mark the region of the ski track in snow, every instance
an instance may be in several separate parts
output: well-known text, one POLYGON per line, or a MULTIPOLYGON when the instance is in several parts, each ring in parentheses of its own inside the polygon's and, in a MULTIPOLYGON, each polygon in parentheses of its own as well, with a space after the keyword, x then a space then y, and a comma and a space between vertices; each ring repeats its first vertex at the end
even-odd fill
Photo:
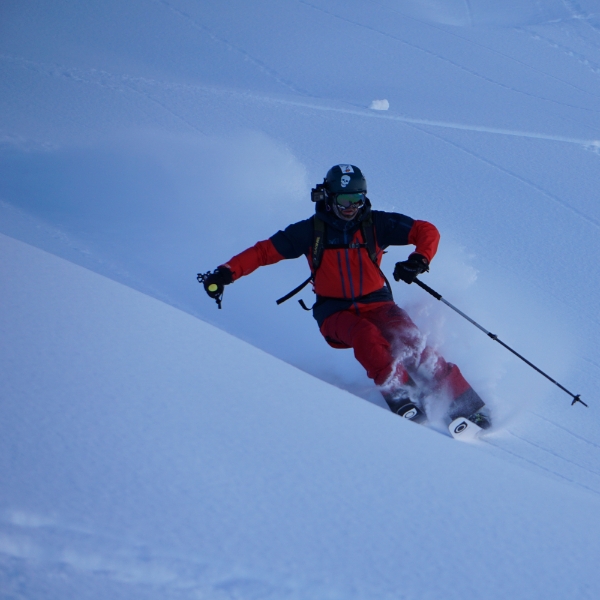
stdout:
POLYGON ((528 414, 539 420, 542 428, 527 429, 525 433, 517 432, 510 428, 500 429, 499 434, 506 433, 511 439, 501 435, 494 438, 482 438, 482 442, 523 461, 532 466, 594 493, 600 496, 600 472, 594 467, 600 463, 600 444, 574 432, 551 419, 529 410, 528 414), (536 435, 540 439, 553 441, 555 448, 550 448, 531 438, 536 435), (559 437, 547 431, 548 427, 558 430, 559 437), (519 451, 519 446, 534 448, 534 453, 526 450, 519 451), (580 452, 573 446, 573 442, 581 447, 580 452), (560 441, 560 437, 564 438, 564 445, 560 441), (587 459, 584 464, 581 457, 587 459), (557 450, 557 446, 564 451, 557 450), (595 485, 591 481, 598 481, 595 485), (580 476, 575 475, 579 472, 580 476))
POLYGON ((539 413, 529 412, 534 416, 544 421, 561 430, 571 436, 585 443, 590 445, 599 450, 600 450, 600 445, 594 442, 575 433, 563 426, 550 419, 538 414, 539 413))
POLYGON ((543 42, 548 46, 559 51, 568 57, 576 60, 581 65, 588 69, 595 77, 600 76, 600 64, 596 63, 592 61, 584 55, 551 39, 529 29, 523 28, 515 28, 515 30, 526 34, 533 39, 539 42, 543 42))
POLYGON ((224 46, 228 49, 239 53, 247 61, 254 65, 260 71, 268 76, 287 89, 297 94, 304 96, 313 97, 309 92, 297 86, 292 82, 286 79, 273 69, 260 60, 254 57, 245 50, 237 46, 231 42, 219 36, 206 26, 198 22, 195 18, 179 9, 166 0, 152 0, 156 3, 162 5, 184 20, 194 28, 207 35, 214 41, 224 46))
MULTIPOLYGON (((517 434, 509 429, 505 429, 506 432, 517 439, 533 446, 539 449, 555 458, 568 463, 584 471, 597 477, 600 477, 600 472, 589 468, 556 452, 521 435, 517 434)), ((599 489, 597 493, 600 493, 599 489)))
POLYGON ((470 0, 464 0, 465 8, 466 6, 467 15, 470 27, 473 27, 474 23, 472 7, 471 6, 470 0))
MULTIPOLYGON (((194 93, 217 94, 249 99, 264 103, 272 103, 318 111, 333 112, 367 118, 385 119, 411 125, 422 133, 430 135, 517 180, 541 194, 558 205, 585 220, 596 228, 600 228, 600 221, 575 208, 565 201, 527 179, 476 153, 457 143, 417 126, 422 125, 431 127, 509 136, 574 144, 600 152, 600 140, 588 140, 523 131, 414 118, 402 115, 384 114, 375 111, 344 108, 221 89, 215 87, 184 84, 174 84, 141 77, 135 77, 127 75, 117 75, 98 69, 83 70, 62 65, 34 62, 21 57, 0 55, 0 60, 17 65, 49 77, 58 77, 79 83, 99 86, 118 93, 127 90, 158 106, 196 132, 206 136, 199 126, 172 109, 165 102, 158 99, 146 89, 139 88, 148 87, 173 92, 185 91, 194 93)), ((164 0, 155 0, 165 4, 164 0)))
MULTIPOLYGON (((600 364, 597 362, 587 357, 584 357, 584 359, 596 369, 600 370, 600 364)), ((592 321, 597 324, 599 324, 595 321, 592 321)))
POLYGON ((596 228, 600 228, 600 221, 575 208, 559 197, 546 190, 529 180, 474 152, 455 142, 434 133, 415 126, 414 128, 424 133, 432 136, 454 147, 478 160, 532 188, 561 207, 568 210, 575 215, 583 219, 596 228))
POLYGON ((600 139, 587 139, 510 129, 410 117, 405 115, 384 114, 364 108, 345 108, 269 96, 249 92, 232 90, 210 86, 170 83, 148 78, 126 75, 115 75, 106 71, 95 69, 84 70, 61 65, 36 62, 20 57, 0 55, 0 60, 13 63, 50 77, 60 77, 81 83, 100 86, 113 91, 120 92, 127 90, 144 97, 149 101, 159 106, 197 132, 202 133, 196 126, 145 91, 137 89, 134 84, 156 87, 168 91, 184 91, 241 98, 264 103, 277 104, 323 112, 334 112, 367 118, 388 120, 411 124, 458 130, 573 144, 589 149, 600 152, 600 139))
POLYGON ((496 55, 521 66, 536 73, 565 85, 578 91, 596 98, 600 98, 600 94, 598 94, 580 87, 572 83, 553 74, 538 68, 510 55, 460 35, 455 32, 426 21, 421 20, 413 16, 407 15, 396 9, 378 2, 373 2, 383 8, 400 15, 404 18, 418 23, 429 28, 436 29, 444 34, 461 40, 474 47, 479 48, 496 55))
POLYGON ((572 0, 562 0, 562 3, 571 14, 571 18, 575 20, 579 21, 590 27, 595 34, 600 34, 600 28, 595 26, 589 21, 596 16, 590 13, 585 13, 582 9, 580 5, 576 2, 572 0))
MULTIPOLYGON (((17 57, 6 55, 0 55, 0 60, 9 63, 15 64, 44 76, 62 78, 77 83, 88 85, 95 85, 107 90, 119 93, 129 91, 142 97, 149 102, 156 105, 197 133, 206 135, 197 125, 171 109, 164 103, 144 91, 137 89, 134 84, 152 81, 141 77, 134 77, 126 75, 116 75, 100 69, 90 69, 84 70, 54 63, 43 63, 29 60, 22 57, 17 57)), ((169 84, 163 84, 166 89, 170 88, 169 84)))
MULTIPOLYGON (((530 456, 519 453, 514 448, 509 448, 502 444, 493 442, 489 439, 485 439, 484 443, 497 449, 506 454, 526 463, 531 469, 532 465, 536 469, 540 470, 562 480, 566 481, 571 484, 581 488, 595 495, 600 496, 600 487, 595 489, 555 470, 555 468, 547 467, 536 461, 530 456)), ((528 440, 523 440, 532 445, 528 440)))
POLYGON ((521 90, 509 85, 497 81, 467 67, 427 49, 406 41, 399 37, 389 33, 384 32, 369 25, 357 22, 344 16, 341 16, 303 0, 297 0, 301 3, 335 18, 394 40, 400 43, 450 65, 488 83, 517 94, 569 108, 597 113, 600 110, 570 104, 547 98, 521 90))

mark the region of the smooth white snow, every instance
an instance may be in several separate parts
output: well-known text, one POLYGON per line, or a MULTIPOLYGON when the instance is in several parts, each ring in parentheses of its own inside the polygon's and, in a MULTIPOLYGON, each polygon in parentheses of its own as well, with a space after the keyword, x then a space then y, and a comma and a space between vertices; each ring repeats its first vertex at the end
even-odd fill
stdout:
POLYGON ((3 361, 0 472, 3 508, 0 524, 0 583, 6 592, 35 598, 37 586, 46 586, 48 597, 77 598, 84 588, 88 597, 105 597, 104 588, 127 597, 197 597, 342 598, 535 597, 582 597, 582 592, 600 591, 592 576, 600 549, 599 496, 529 472, 409 422, 325 383, 185 313, 51 255, 1 235, 3 293, 0 322, 5 352, 3 361))

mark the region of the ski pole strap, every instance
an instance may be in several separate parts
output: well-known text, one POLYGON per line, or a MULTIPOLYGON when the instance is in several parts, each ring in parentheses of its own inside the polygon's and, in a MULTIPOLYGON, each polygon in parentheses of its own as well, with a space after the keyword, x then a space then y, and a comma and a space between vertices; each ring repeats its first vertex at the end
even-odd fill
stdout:
POLYGON ((301 284, 294 289, 290 292, 276 301, 276 304, 279 305, 284 302, 288 300, 295 295, 301 291, 312 279, 312 273, 311 276, 301 284))
POLYGON ((302 308, 306 311, 311 311, 313 307, 308 308, 303 299, 300 299, 298 302, 302 308))
POLYGON ((509 346, 498 338, 498 336, 488 331, 464 313, 447 301, 438 293, 422 282, 417 278, 413 281, 420 287, 426 291, 435 298, 445 304, 486 334, 488 337, 497 342, 527 364, 573 398, 572 405, 578 402, 587 407, 589 406, 581 400, 580 395, 575 395, 568 390, 540 369, 509 346))

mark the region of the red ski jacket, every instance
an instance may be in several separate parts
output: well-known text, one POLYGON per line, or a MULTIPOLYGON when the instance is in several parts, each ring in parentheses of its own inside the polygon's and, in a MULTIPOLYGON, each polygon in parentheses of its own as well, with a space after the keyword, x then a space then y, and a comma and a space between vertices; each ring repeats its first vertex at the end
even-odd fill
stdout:
MULTIPOLYGON (((317 273, 313 273, 313 287, 318 299, 312 312, 320 325, 329 314, 355 306, 358 310, 360 304, 394 300, 379 267, 384 249, 392 245, 416 245, 414 252, 431 261, 437 250, 440 236, 436 227, 425 221, 414 220, 404 215, 372 210, 368 202, 360 216, 349 222, 339 219, 318 205, 316 215, 326 223, 324 252, 317 273), (361 222, 372 216, 377 256, 377 266, 370 258, 361 227, 361 222)), ((259 267, 305 255, 311 268, 314 236, 314 222, 312 217, 286 227, 285 231, 280 231, 267 240, 261 241, 234 257, 224 265, 232 271, 234 280, 251 273, 259 267)))

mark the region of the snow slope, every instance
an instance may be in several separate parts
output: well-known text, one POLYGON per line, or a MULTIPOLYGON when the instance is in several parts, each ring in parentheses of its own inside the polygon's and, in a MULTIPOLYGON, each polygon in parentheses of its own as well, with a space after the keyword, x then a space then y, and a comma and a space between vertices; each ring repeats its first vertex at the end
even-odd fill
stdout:
MULTIPOLYGON (((568 396, 415 286, 394 285, 396 298, 448 359, 457 363, 491 408, 498 428, 477 451, 485 471, 523 466, 536 483, 539 507, 549 497, 538 476, 549 477, 564 494, 600 494, 600 432, 597 389, 600 384, 598 297, 600 150, 600 15, 596 0, 346 0, 242 1, 174 0, 86 1, 62 0, 50 3, 4 2, 0 8, 0 232, 95 272, 186 312, 360 399, 352 400, 380 420, 387 416, 380 396, 349 352, 334 351, 324 343, 311 317, 291 301, 277 308, 274 301, 308 276, 304 260, 290 261, 260 270, 227 289, 222 312, 205 296, 195 280, 196 272, 212 269, 246 247, 312 212, 307 193, 333 163, 351 162, 364 169, 373 205, 435 222, 443 235, 439 253, 424 281, 590 404, 571 408, 568 396)), ((39 356, 40 368, 50 369, 56 348, 63 348, 65 366, 41 392, 35 376, 10 379, 9 407, 24 395, 49 405, 62 386, 82 380, 74 367, 91 340, 81 337, 75 350, 56 327, 52 352, 39 356)), ((6 528, 53 522, 50 482, 35 487, 46 500, 33 513, 2 488, 0 502, 6 528)), ((29 535, 39 535, 25 569, 41 556, 58 569, 55 550, 70 536, 58 527, 18 533, 17 549, 29 535)), ((110 542, 95 536, 79 540, 90 553, 113 559, 142 546, 128 546, 118 533, 110 542)), ((35 335, 20 337, 18 359, 6 337, 1 354, 6 367, 39 355, 35 335)), ((367 420, 347 411, 347 400, 336 416, 347 424, 331 433, 331 444, 358 418, 361 436, 373 434, 367 420)), ((371 596, 368 576, 356 576, 353 592, 333 582, 327 594, 371 596)), ((594 597, 595 578, 590 574, 568 578, 564 585, 582 585, 580 597, 594 597)), ((420 438, 448 443, 429 430, 407 430, 411 447, 420 438)), ((387 273, 411 248, 391 249, 382 266, 387 273)), ((261 587, 206 593, 260 598, 261 587)), ((21 304, 1 289, 9 324, 21 304)), ((95 461, 89 477, 110 480, 110 469, 95 461)), ((90 433, 89 450, 101 456, 107 445, 90 433)), ((562 558, 547 527, 539 540, 562 558)), ((107 341, 103 354, 126 358, 130 355, 107 341)), ((577 545, 580 530, 575 526, 564 547, 577 545)), ((37 479, 21 471, 15 489, 37 479)), ((33 422, 38 416, 24 405, 20 419, 33 422)), ((427 465, 445 463, 446 445, 427 465)), ((54 580, 57 571, 40 569, 35 576, 54 580)), ((261 400, 279 406, 281 399, 265 392, 261 400)), ((57 522, 78 521, 56 509, 57 522)), ((2 258, 3 269, 10 267, 16 251, 2 258)), ((75 415, 72 428, 90 429, 75 415)), ((233 385, 236 376, 227 371, 220 378, 233 385)), ((437 485, 436 471, 422 485, 437 485)), ((257 554, 241 553, 240 565, 257 554)), ((30 308, 44 310, 44 298, 30 308)), ((58 414, 44 421, 50 430, 58 414)), ((289 563, 304 560, 300 551, 289 563)), ((270 372, 260 385, 268 389, 270 372)))
POLYGON ((0 587, 3 598, 438 598, 593 598, 600 592, 595 560, 600 550, 599 496, 537 475, 408 422, 321 381, 189 315, 89 271, 1 235, 0 248, 3 288, 0 324, 4 349, 1 374, 0 477, 2 508, 0 523, 0 587))

